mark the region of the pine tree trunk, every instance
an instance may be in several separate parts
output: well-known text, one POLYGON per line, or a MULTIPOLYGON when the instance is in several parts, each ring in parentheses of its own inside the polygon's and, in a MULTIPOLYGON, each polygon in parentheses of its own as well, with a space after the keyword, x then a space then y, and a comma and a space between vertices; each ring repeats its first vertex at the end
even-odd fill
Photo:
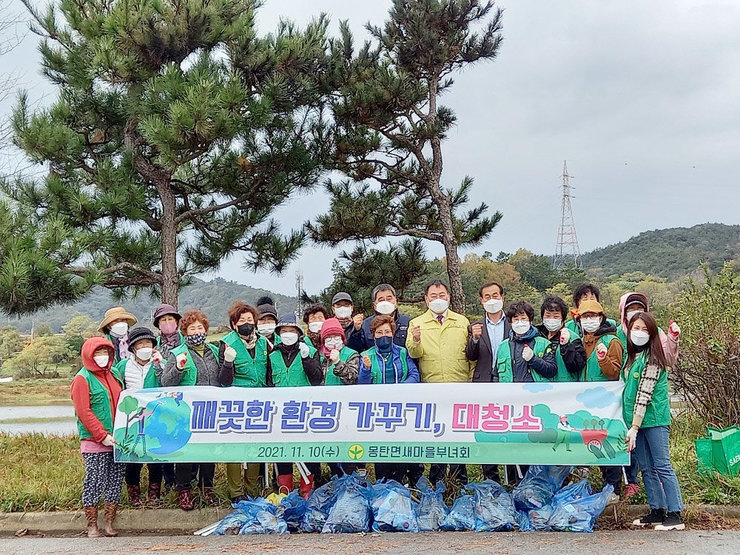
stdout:
POLYGON ((454 233, 451 210, 448 202, 438 203, 438 209, 442 230, 443 242, 445 250, 447 271, 450 285, 451 307, 455 312, 464 314, 465 310, 465 299, 460 268, 460 262, 458 254, 458 244, 454 233))
POLYGON ((178 307, 178 284, 179 286, 177 263, 177 225, 175 219, 176 204, 174 195, 169 184, 159 184, 158 188, 162 205, 162 214, 160 238, 161 244, 162 263, 161 267, 162 281, 161 294, 163 303, 170 304, 176 308, 178 307))

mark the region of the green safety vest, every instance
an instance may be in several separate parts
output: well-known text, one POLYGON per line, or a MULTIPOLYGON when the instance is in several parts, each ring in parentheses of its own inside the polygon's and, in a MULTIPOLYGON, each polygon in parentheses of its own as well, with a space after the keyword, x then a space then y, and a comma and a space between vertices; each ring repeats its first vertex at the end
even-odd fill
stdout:
MULTIPOLYGON (((513 368, 511 350, 511 339, 506 339, 498 346, 497 361, 497 368, 499 376, 499 382, 504 383, 509 383, 513 382, 513 368)), ((536 357, 542 358, 546 350, 550 345, 550 341, 541 336, 534 337, 534 346, 533 350, 536 357)), ((538 373, 532 371, 528 366, 528 372, 532 375, 535 382, 542 382, 555 381, 544 377, 538 373)))
MULTIPOLYGON (((557 366, 557 375, 549 381, 556 382, 568 382, 577 381, 577 377, 574 377, 567 369, 560 350, 560 345, 559 342, 555 348, 555 355, 557 366)), ((571 334, 570 336, 569 343, 570 343, 579 338, 577 335, 571 334)))
MULTIPOLYGON (((366 355, 370 357, 371 361, 371 379, 373 384, 385 384, 385 361, 380 353, 378 353, 376 347, 372 347, 372 348, 362 353, 363 358, 366 355), (381 368, 381 362, 383 363, 381 368)), ((407 361, 408 353, 404 347, 399 347, 401 351, 399 356, 402 368, 402 374, 400 382, 404 382, 407 378, 408 374, 408 366, 407 361)), ((393 357, 391 352, 390 362, 393 358, 393 357)))
MULTIPOLYGON (((335 375, 333 371, 336 364, 330 364, 327 369, 324 382, 324 385, 329 386, 346 385, 339 377, 335 375)), ((340 361, 347 363, 351 357, 357 353, 352 349, 344 345, 340 351, 340 361)))
MULTIPOLYGON (((648 427, 667 426, 671 424, 671 418, 668 379, 668 372, 662 368, 656 383, 651 401, 647 406, 641 427, 648 427)), ((630 367, 623 370, 623 375, 625 383, 625 388, 623 392, 623 415, 626 426, 631 427, 635 403, 641 375, 647 364, 648 353, 643 351, 633 362, 630 367)))
POLYGON ((596 352, 596 347, 601 343, 608 348, 612 341, 618 340, 617 336, 613 334, 607 334, 599 337, 593 350, 587 360, 585 371, 585 375, 582 375, 580 381, 594 382, 597 381, 614 381, 604 375, 599 365, 596 352))
MULTIPOLYGON (((299 352, 289 367, 286 367, 285 361, 281 352, 276 350, 269 354, 272 371, 273 382, 275 387, 284 387, 311 386, 310 382, 307 377, 303 368, 302 359, 299 352)), ((313 357, 317 351, 314 347, 309 347, 309 356, 313 357)))
MULTIPOLYGON (((156 375, 155 366, 152 361, 143 382, 143 389, 157 388, 161 385, 156 375)), ((129 359, 125 359, 118 362, 113 368, 118 375, 121 382, 125 384, 125 368, 129 359)))
MULTIPOLYGON (((185 367, 182 372, 179 386, 192 386, 196 385, 197 379, 197 367, 194 362, 192 354, 188 352, 187 361, 185 367)), ((186 343, 183 343, 170 351, 171 356, 175 357, 189 350, 186 343)), ((205 347, 211 350, 217 361, 218 359, 218 348, 210 343, 205 343, 205 347)))
POLYGON ((263 336, 258 336, 255 346, 255 354, 254 359, 250 354, 244 342, 236 331, 232 331, 221 340, 236 351, 236 357, 234 361, 234 376, 233 385, 240 387, 264 387, 266 383, 268 348, 267 341, 263 336))
MULTIPOLYGON (((87 382, 90 392, 90 404, 91 410, 109 433, 113 434, 113 423, 112 400, 109 391, 100 381, 94 373, 83 367, 78 371, 77 375, 83 377, 87 382)), ((77 417, 78 434, 80 439, 92 439, 92 435, 77 417)), ((123 388, 123 382, 118 373, 111 369, 111 373, 123 388)))

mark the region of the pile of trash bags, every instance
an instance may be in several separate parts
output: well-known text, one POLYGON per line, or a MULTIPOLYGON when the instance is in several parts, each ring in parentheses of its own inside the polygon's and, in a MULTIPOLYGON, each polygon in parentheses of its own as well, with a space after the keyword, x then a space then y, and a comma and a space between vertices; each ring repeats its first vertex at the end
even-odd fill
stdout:
POLYGON ((315 490, 307 502, 295 491, 285 495, 242 501, 233 505, 234 510, 222 520, 201 531, 199 535, 252 534, 286 534, 291 532, 350 533, 370 532, 420 532, 441 530, 490 532, 519 530, 524 531, 554 531, 593 532, 595 520, 603 511, 613 489, 609 485, 601 492, 593 494, 588 479, 562 487, 572 467, 554 466, 531 466, 521 483, 510 493, 496 482, 489 480, 468 485, 450 509, 443 500, 444 486, 440 481, 435 489, 424 476, 417 482, 418 496, 414 497, 408 488, 393 480, 371 483, 356 474, 337 477, 315 490))

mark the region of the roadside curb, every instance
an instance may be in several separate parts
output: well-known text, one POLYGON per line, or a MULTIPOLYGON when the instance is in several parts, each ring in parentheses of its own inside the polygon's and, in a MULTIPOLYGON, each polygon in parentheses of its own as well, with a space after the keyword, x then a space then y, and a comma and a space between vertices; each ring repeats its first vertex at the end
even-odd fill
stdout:
MULTIPOLYGON (((223 518, 231 509, 227 507, 217 507, 186 512, 179 509, 124 509, 119 512, 115 522, 116 528, 122 531, 142 531, 154 533, 189 533, 214 523, 223 518)), ((5 513, 0 513, 0 535, 13 535, 19 530, 26 529, 31 533, 70 533, 85 530, 86 524, 84 512, 80 511, 52 512, 5 513)), ((740 506, 728 505, 687 505, 686 512, 690 515, 706 513, 734 520, 740 520, 740 506)), ((629 517, 638 516, 648 511, 648 505, 629 505, 625 508, 629 517)), ((102 525, 102 509, 98 519, 102 525)))

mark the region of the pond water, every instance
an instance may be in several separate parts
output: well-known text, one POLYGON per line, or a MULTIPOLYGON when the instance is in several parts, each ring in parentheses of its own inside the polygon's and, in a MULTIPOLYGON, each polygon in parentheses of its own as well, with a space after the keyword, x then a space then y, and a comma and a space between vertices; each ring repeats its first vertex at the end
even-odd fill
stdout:
POLYGON ((68 435, 77 433, 77 428, 73 405, 44 405, 42 406, 0 406, 0 432, 16 435, 24 433, 41 433, 47 435, 68 435), (25 422, 21 421, 11 423, 6 421, 18 419, 32 419, 37 420, 25 422), (39 419, 51 419, 45 421, 39 419))

